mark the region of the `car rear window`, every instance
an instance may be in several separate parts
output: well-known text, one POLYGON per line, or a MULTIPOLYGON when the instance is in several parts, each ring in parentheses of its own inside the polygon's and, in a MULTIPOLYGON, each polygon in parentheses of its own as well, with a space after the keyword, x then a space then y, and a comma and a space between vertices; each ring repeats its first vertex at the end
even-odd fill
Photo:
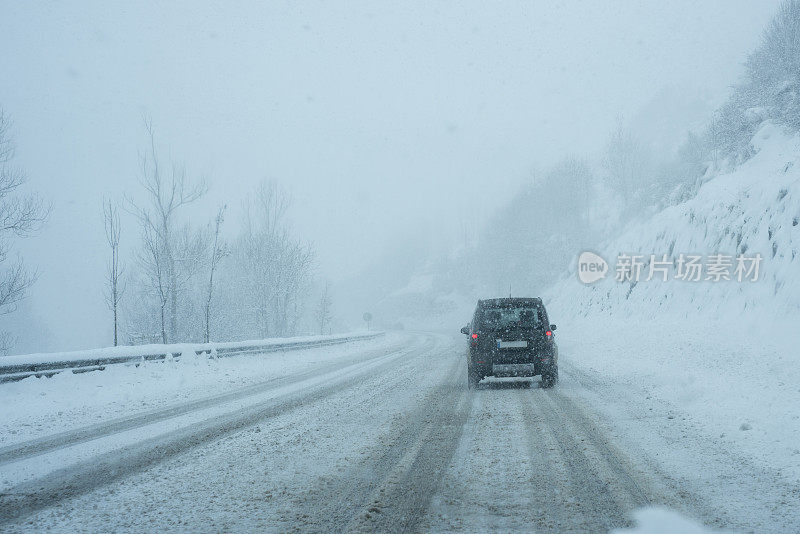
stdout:
POLYGON ((478 315, 478 323, 480 329, 494 330, 512 327, 540 328, 542 323, 539 309, 535 306, 509 306, 507 307, 499 307, 485 308, 481 310, 478 315))

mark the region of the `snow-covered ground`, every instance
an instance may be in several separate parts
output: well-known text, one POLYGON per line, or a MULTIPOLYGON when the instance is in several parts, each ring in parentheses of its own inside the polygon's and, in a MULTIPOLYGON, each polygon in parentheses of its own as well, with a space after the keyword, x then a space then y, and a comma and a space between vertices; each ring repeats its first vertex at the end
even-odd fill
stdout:
POLYGON ((673 511, 659 507, 650 507, 639 510, 634 514, 637 526, 629 529, 613 529, 612 534, 710 534, 714 533, 723 534, 723 531, 710 529, 703 526, 694 521, 688 519, 673 511))
MULTIPOLYGON (((61 373, 49 378, 30 378, 0 385, 0 405, 5 407, 0 413, 0 447, 75 428, 130 416, 201 397, 216 395, 287 376, 293 376, 328 365, 338 365, 359 353, 386 349, 398 345, 398 337, 392 333, 376 339, 318 348, 210 359, 207 355, 184 357, 177 361, 147 362, 139 366, 117 365, 108 366, 104 371, 79 374, 61 373)), ((52 355, 32 355, 45 361, 52 361, 52 355)), ((6 357, 28 361, 30 355, 6 357)), ((120 347, 120 352, 135 351, 136 347, 120 347)))
POLYGON ((561 354, 571 364, 595 376, 639 390, 643 403, 652 397, 668 404, 672 409, 664 417, 687 419, 699 424, 714 441, 747 453, 755 462, 778 470, 800 481, 800 369, 797 352, 800 341, 800 330, 792 320, 744 329, 741 324, 732 324, 711 319, 702 322, 665 317, 660 320, 634 322, 601 316, 558 321, 561 354))
POLYGON ((668 525, 700 525, 744 531, 784 532, 800 525, 794 486, 779 471, 736 454, 709 429, 702 427, 636 383, 621 382, 583 368, 582 359, 562 329, 562 380, 554 390, 540 389, 537 382, 489 379, 476 390, 465 388, 464 338, 459 334, 392 333, 387 339, 288 353, 295 361, 275 361, 268 365, 256 356, 153 366, 150 376, 128 366, 113 374, 66 375, 57 401, 80 409, 61 413, 65 425, 53 425, 54 398, 35 405, 48 380, 15 383, 14 403, 32 403, 26 417, 42 422, 43 428, 0 448, 0 528, 12 532, 36 530, 335 531, 369 532, 402 529, 432 531, 602 531, 638 525, 639 533, 668 525), (146 408, 116 405, 99 377, 134 399, 153 397, 157 403, 146 408), (99 423, 85 411, 91 407, 101 413, 99 423), (92 397, 91 390, 100 389, 105 399, 92 397), (251 376, 259 369, 261 383, 251 376))

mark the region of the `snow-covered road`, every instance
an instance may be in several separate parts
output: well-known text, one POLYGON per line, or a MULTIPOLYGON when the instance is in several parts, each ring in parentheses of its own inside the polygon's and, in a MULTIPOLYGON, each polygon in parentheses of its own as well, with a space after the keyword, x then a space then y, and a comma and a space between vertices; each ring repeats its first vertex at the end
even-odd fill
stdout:
MULTIPOLYGON (((158 395, 162 405, 133 410, 100 403, 94 408, 107 414, 91 419, 75 408, 62 417, 73 421, 45 424, 53 415, 40 405, 43 422, 21 436, 8 436, 13 416, 4 416, 0 465, 0 530, 136 531, 171 530, 198 531, 516 531, 600 531, 629 526, 635 509, 659 504, 710 526, 745 531, 799 531, 797 485, 724 447, 668 406, 629 385, 618 385, 570 364, 570 354, 562 352, 562 380, 554 390, 539 389, 538 382, 488 380, 473 392, 466 388, 463 338, 448 335, 408 333, 345 347, 309 350, 276 368, 216 387, 195 388, 197 381, 158 395)), ((12 393, 18 402, 45 383, 21 382, 12 393)), ((259 364, 252 356, 226 364, 227 373, 259 364)), ((64 377, 76 388, 101 376, 64 377)), ((187 369, 162 367, 147 372, 184 373, 187 369)))

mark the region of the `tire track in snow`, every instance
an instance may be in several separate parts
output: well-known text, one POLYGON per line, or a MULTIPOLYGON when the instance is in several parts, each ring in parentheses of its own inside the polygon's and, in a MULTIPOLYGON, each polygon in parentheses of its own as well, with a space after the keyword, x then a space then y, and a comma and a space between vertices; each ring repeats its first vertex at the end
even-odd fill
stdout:
POLYGON ((394 423, 380 443, 355 465, 339 476, 322 479, 296 503, 294 512, 296 529, 305 532, 345 532, 402 531, 414 530, 425 512, 458 445, 463 427, 469 416, 471 402, 465 381, 465 366, 461 358, 455 358, 440 383, 416 403, 416 408, 394 423))
POLYGON ((441 391, 443 400, 418 437, 416 443, 410 447, 373 494, 365 507, 344 529, 349 532, 402 532, 415 531, 423 518, 460 441, 461 435, 472 405, 470 393, 461 384, 445 386, 441 391))
POLYGON ((474 391, 475 406, 467 424, 452 468, 445 475, 445 481, 422 525, 431 531, 480 530, 556 532, 602 532, 631 525, 631 512, 649 504, 664 505, 690 516, 713 520, 715 515, 700 503, 695 495, 674 491, 668 478, 650 468, 650 464, 633 452, 617 448, 607 431, 595 421, 592 412, 571 398, 574 391, 540 388, 538 382, 489 380, 474 391))
MULTIPOLYGON (((37 511, 47 508, 67 499, 81 495, 143 470, 185 451, 216 440, 224 436, 316 401, 329 397, 344 389, 360 384, 366 374, 370 376, 387 371, 396 366, 410 351, 398 351, 351 366, 348 373, 344 377, 324 382, 320 385, 263 402, 233 413, 223 415, 103 454, 73 466, 56 471, 45 477, 15 486, 0 495, 0 526, 20 519, 37 511)), ((412 351, 426 355, 431 340, 430 336, 423 348, 412 351)))
MULTIPOLYGON (((576 530, 595 531, 607 531, 611 529, 632 526, 627 513, 636 507, 626 507, 624 502, 630 489, 627 484, 620 484, 616 473, 612 472, 604 456, 593 450, 587 435, 589 429, 571 420, 572 414, 552 400, 547 391, 539 389, 534 395, 522 401, 526 424, 533 431, 537 422, 545 427, 553 438, 551 442, 555 449, 549 456, 554 458, 557 464, 562 463, 566 478, 557 478, 555 473, 548 473, 549 481, 558 485, 560 492, 550 509, 559 513, 547 519, 553 522, 552 531, 576 530)), ((644 505, 649 501, 634 489, 630 499, 644 505)), ((545 441, 536 441, 533 454, 539 453, 549 459, 542 447, 545 441)))
POLYGON ((564 530, 568 527, 577 528, 573 510, 572 493, 569 482, 571 466, 554 432, 552 422, 543 414, 544 410, 537 399, 533 402, 531 398, 534 392, 521 390, 516 399, 523 418, 532 488, 530 492, 536 505, 533 511, 531 521, 536 531, 554 532, 564 530))
POLYGON ((545 453, 545 447, 558 465, 563 462, 567 476, 563 478, 550 477, 554 483, 561 486, 565 497, 560 500, 572 513, 559 517, 556 513, 542 528, 546 530, 559 531, 575 529, 597 531, 630 526, 632 512, 639 508, 652 505, 662 505, 696 518, 712 519, 716 516, 689 492, 678 492, 673 488, 670 480, 644 462, 619 449, 595 423, 591 415, 566 393, 557 389, 540 389, 522 402, 527 426, 532 430, 544 430, 532 444, 532 455, 545 453))

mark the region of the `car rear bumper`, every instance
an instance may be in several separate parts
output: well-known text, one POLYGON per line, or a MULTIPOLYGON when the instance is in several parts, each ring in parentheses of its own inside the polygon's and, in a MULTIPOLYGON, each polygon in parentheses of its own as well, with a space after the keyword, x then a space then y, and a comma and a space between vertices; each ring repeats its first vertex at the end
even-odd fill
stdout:
POLYGON ((537 351, 527 350, 492 350, 484 352, 473 350, 469 352, 470 366, 481 376, 512 377, 530 377, 542 374, 557 365, 557 349, 554 345, 537 351))
POLYGON ((537 356, 533 349, 520 349, 518 350, 495 350, 486 355, 493 365, 502 365, 531 364, 535 362, 537 356))
POLYGON ((527 377, 537 375, 534 363, 503 364, 492 364, 492 375, 496 377, 527 377))

